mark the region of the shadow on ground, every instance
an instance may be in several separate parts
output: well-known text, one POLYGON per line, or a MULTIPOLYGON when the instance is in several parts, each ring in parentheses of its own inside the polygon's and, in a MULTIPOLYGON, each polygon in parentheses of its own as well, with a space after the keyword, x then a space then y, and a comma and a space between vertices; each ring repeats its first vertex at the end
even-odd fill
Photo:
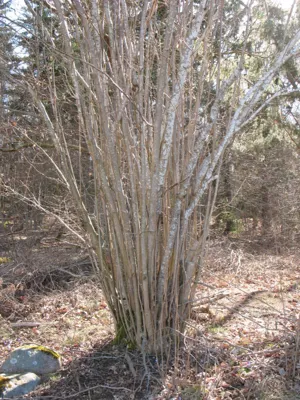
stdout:
POLYGON ((159 373, 155 357, 148 356, 144 359, 138 351, 129 351, 126 347, 119 345, 115 345, 111 340, 101 345, 97 344, 92 351, 77 359, 73 362, 65 366, 59 375, 54 376, 47 382, 42 385, 35 393, 31 395, 31 399, 49 399, 100 400, 120 400, 134 399, 138 400, 154 398, 153 394, 161 389, 159 373))
MULTIPOLYGON (((215 269, 209 287, 216 286, 206 293, 201 288, 202 296, 214 299, 220 291, 224 295, 210 305, 211 311, 206 322, 200 319, 188 322, 197 326, 186 331, 184 344, 177 358, 178 364, 170 367, 162 379, 155 356, 142 356, 139 352, 112 343, 113 331, 112 319, 98 284, 94 278, 91 264, 82 251, 45 244, 41 248, 30 248, 30 254, 23 255, 24 263, 17 259, 10 264, 3 264, 0 269, 3 286, 0 292, 0 315, 6 304, 7 314, 0 317, 0 364, 12 349, 26 343, 38 343, 53 348, 63 355, 63 370, 44 383, 26 399, 39 400, 134 400, 213 400, 217 399, 278 400, 300 399, 299 353, 300 349, 299 329, 296 319, 299 295, 298 257, 260 257, 237 252, 241 256, 233 259, 231 251, 221 248, 219 254, 214 250, 215 269), (14 329, 12 325, 20 320, 41 322, 37 328, 14 329), (20 297, 16 296, 20 281, 25 291, 20 297), (228 260, 229 274, 224 267, 224 260, 228 260), (218 318, 215 310, 221 313, 222 319, 218 318), (224 281, 233 281, 232 287, 224 281), (295 259, 298 266, 294 272, 295 259), (220 265, 223 269, 217 274, 220 265), (237 259, 237 266, 232 262, 237 259)), ((203 277, 211 279, 211 274, 203 277)))

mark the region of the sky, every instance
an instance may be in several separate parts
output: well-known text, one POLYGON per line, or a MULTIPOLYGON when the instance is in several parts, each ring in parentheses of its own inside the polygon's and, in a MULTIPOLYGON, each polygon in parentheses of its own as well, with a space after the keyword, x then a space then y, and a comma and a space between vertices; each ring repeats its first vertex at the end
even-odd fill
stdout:
POLYGON ((286 9, 288 10, 290 9, 292 5, 294 0, 277 0, 273 2, 276 4, 281 5, 281 7, 286 9))
POLYGON ((12 11, 9 11, 7 14, 8 17, 12 19, 16 19, 18 15, 19 14, 21 9, 24 5, 24 1, 22 0, 12 0, 11 7, 12 11))
MULTIPOLYGON (((294 0, 273 0, 274 4, 282 5, 280 6, 284 8, 284 9, 289 10, 292 5, 294 0)), ((12 0, 13 9, 14 7, 16 12, 17 13, 18 13, 20 9, 24 4, 24 0, 12 0)), ((300 0, 296 0, 298 1, 300 0)))

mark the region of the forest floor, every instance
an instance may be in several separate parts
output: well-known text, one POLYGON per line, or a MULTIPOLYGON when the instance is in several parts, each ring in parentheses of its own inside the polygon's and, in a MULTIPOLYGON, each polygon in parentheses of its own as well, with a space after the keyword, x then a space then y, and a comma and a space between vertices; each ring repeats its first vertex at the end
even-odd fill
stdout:
MULTIPOLYGON (((92 268, 85 254, 79 249, 60 242, 43 240, 37 245, 23 246, 22 252, 16 245, 10 257, 7 252, 0 253, 0 366, 12 349, 24 344, 35 343, 52 348, 62 355, 62 370, 43 383, 39 388, 24 399, 72 399, 76 400, 143 399, 206 400, 239 399, 285 400, 300 399, 300 296, 299 251, 286 250, 278 254, 272 249, 267 250, 261 246, 255 248, 246 241, 225 238, 211 243, 193 311, 186 330, 183 347, 175 365, 161 378, 156 358, 148 355, 142 356, 136 350, 114 344, 113 321, 99 287, 93 276, 92 268), (25 322, 37 322, 35 327, 19 326, 25 322)), ((15 241, 23 239, 15 237, 15 241)))

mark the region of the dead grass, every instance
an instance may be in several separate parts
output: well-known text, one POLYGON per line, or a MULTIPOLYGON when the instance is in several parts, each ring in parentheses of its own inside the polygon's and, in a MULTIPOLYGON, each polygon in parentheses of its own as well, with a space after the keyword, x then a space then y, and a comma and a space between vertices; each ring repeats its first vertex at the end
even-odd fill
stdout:
POLYGON ((37 343, 53 348, 62 355, 63 370, 54 376, 29 397, 33 399, 158 399, 205 400, 238 399, 280 400, 300 399, 300 328, 299 253, 267 254, 257 251, 251 252, 248 246, 227 240, 212 243, 199 287, 192 317, 188 322, 182 348, 176 363, 166 373, 163 381, 160 376, 156 358, 149 355, 145 359, 136 351, 113 345, 111 341, 114 335, 112 320, 100 289, 93 277, 88 261, 79 250, 72 253, 70 249, 43 247, 31 252, 31 269, 21 262, 1 264, 2 287, 0 297, 0 364, 11 350, 25 343, 37 343), (38 327, 17 329, 11 326, 17 321, 33 321, 41 323, 38 327))

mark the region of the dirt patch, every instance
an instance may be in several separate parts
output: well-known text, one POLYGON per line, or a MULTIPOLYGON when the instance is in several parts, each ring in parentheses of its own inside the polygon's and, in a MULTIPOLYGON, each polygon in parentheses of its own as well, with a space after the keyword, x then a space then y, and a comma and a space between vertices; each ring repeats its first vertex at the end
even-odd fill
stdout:
POLYGON ((203 335, 210 343, 215 343, 215 348, 225 349, 225 357, 216 366, 214 373, 206 373, 205 381, 208 385, 210 395, 206 398, 213 399, 233 398, 262 399, 300 399, 300 297, 299 284, 300 280, 298 260, 300 254, 270 255, 263 255, 248 253, 241 248, 233 250, 228 242, 220 246, 212 247, 210 251, 196 300, 189 335, 203 335))
POLYGON ((153 394, 158 391, 160 378, 156 364, 154 359, 150 357, 143 358, 139 352, 135 351, 129 351, 126 347, 114 345, 110 342, 101 346, 99 343, 89 352, 86 353, 69 365, 61 374, 60 379, 56 382, 52 381, 48 382, 35 393, 35 396, 50 396, 59 399, 70 397, 74 399, 111 400, 117 399, 121 400, 134 399, 153 399, 153 394))
POLYGON ((300 399, 300 324, 299 319, 300 309, 298 254, 272 255, 251 254, 240 248, 232 249, 227 243, 212 245, 203 273, 192 315, 185 332, 184 345, 177 360, 161 379, 156 358, 150 355, 142 356, 136 351, 113 345, 111 341, 114 335, 113 322, 100 288, 93 276, 93 272, 88 260, 80 251, 72 253, 71 249, 38 248, 33 254, 32 269, 26 270, 25 264, 8 263, 1 266, 3 281, 0 293, 0 311, 3 315, 0 321, 0 364, 11 350, 26 343, 38 343, 52 348, 62 355, 63 367, 59 374, 54 375, 29 397, 33 399, 172 399, 190 400, 255 399, 300 399), (14 324, 22 322, 38 322, 38 326, 16 328, 14 324), (21 275, 18 268, 25 268, 25 274, 21 275))

